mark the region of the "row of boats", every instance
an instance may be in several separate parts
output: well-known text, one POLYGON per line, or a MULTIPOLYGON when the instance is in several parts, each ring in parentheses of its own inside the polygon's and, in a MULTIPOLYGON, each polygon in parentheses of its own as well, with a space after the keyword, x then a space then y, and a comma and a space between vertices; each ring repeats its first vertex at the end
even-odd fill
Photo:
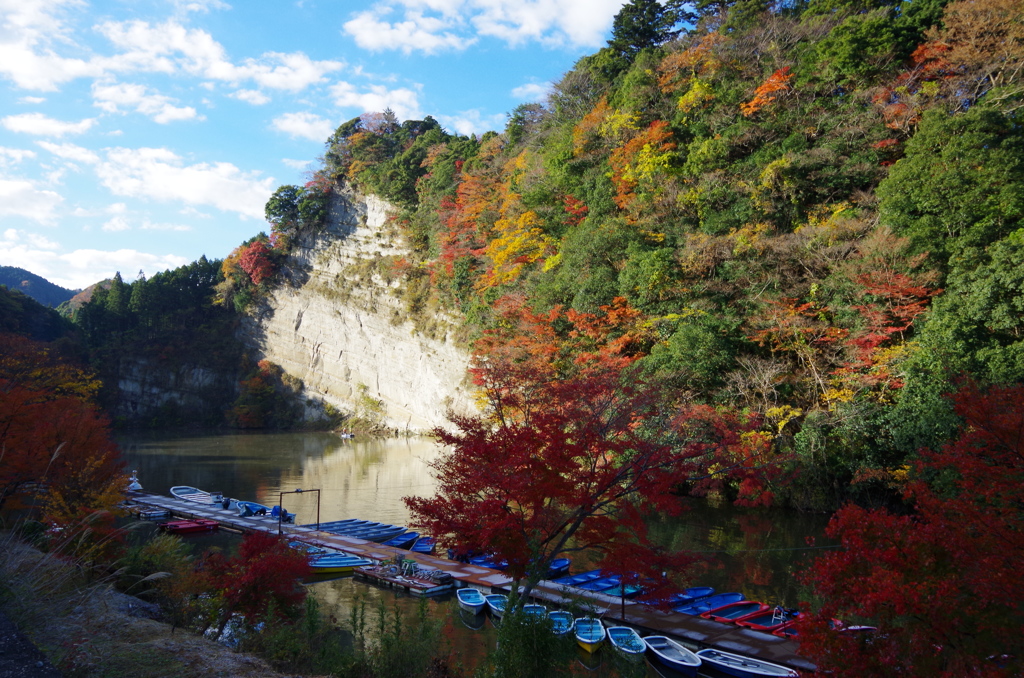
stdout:
MULTIPOLYGON (((549 624, 552 632, 558 636, 573 636, 581 648, 590 653, 598 651, 606 642, 627 658, 639 660, 647 653, 661 664, 683 675, 696 676, 699 668, 705 664, 737 678, 796 678, 799 674, 794 670, 758 659, 709 648, 693 652, 674 639, 661 635, 642 637, 634 628, 623 626, 605 626, 599 619, 589 616, 576 618, 567 610, 550 610, 539 604, 525 604, 521 613, 540 622, 549 624)), ((486 608, 494 618, 503 618, 509 598, 503 594, 485 595, 475 588, 459 588, 456 593, 460 607, 474 614, 481 614, 486 608)))
MULTIPOLYGON (((772 606, 761 602, 746 600, 744 595, 738 592, 718 593, 711 587, 693 587, 651 603, 670 608, 675 613, 698 616, 716 621, 735 624, 756 630, 785 637, 794 637, 797 633, 796 622, 801 616, 798 611, 780 606, 772 606)), ((635 585, 622 585, 620 575, 609 575, 601 570, 594 570, 552 580, 555 584, 610 596, 632 598, 642 593, 642 587, 635 585)))

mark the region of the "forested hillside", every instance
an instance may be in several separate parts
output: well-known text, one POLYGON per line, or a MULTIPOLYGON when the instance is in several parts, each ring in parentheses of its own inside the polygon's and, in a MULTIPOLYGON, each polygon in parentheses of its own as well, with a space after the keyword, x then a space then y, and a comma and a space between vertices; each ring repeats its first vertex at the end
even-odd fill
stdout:
POLYGON ((75 292, 54 284, 43 278, 24 269, 11 266, 0 266, 0 285, 6 285, 9 289, 19 291, 31 297, 41 303, 54 308, 74 297, 75 292))
POLYGON ((348 120, 327 141, 324 163, 305 186, 281 186, 266 206, 270 231, 242 245, 222 262, 219 298, 244 311, 278 281, 275 275, 300 230, 320 227, 332 188, 344 182, 388 199, 399 208, 393 223, 415 255, 382 257, 352 273, 345 285, 371 276, 396 281, 408 315, 427 333, 438 308, 459 313, 470 341, 500 328, 510 343, 520 327, 550 328, 554 364, 565 371, 579 354, 609 345, 633 359, 644 377, 672 387, 678 402, 754 412, 797 472, 777 493, 796 506, 825 508, 849 498, 884 499, 900 484, 913 454, 951 439, 960 424, 946 396, 966 377, 981 384, 1019 382, 1024 378, 1024 230, 1024 132, 1020 124, 1024 27, 1016 0, 917 0, 910 2, 823 0, 795 3, 634 0, 620 11, 607 47, 575 63, 542 103, 522 105, 510 113, 505 130, 474 137, 451 135, 432 119, 401 122, 389 111, 348 120))

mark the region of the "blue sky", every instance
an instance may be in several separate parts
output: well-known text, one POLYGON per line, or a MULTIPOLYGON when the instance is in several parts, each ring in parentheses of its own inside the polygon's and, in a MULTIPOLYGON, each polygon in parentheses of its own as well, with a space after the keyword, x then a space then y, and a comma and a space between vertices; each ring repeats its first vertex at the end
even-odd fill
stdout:
POLYGON ((362 113, 392 108, 401 120, 433 115, 449 131, 467 134, 503 129, 507 113, 523 102, 542 101, 548 88, 581 56, 603 47, 622 0, 357 0, 345 2, 249 0, 232 4, 218 0, 0 0, 0 264, 23 267, 62 286, 79 289, 120 271, 127 281, 206 256, 219 259, 264 227, 264 201, 281 184, 299 184, 324 150, 324 141, 337 125, 362 113))

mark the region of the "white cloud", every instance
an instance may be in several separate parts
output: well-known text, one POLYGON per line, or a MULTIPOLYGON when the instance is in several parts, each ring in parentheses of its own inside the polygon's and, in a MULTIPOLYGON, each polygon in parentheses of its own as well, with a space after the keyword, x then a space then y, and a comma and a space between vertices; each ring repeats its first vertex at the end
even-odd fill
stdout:
POLYGON ((444 51, 459 51, 467 48, 476 42, 476 38, 462 37, 446 29, 452 28, 455 24, 451 18, 437 18, 427 17, 416 11, 406 11, 404 21, 390 23, 382 18, 392 10, 384 5, 375 10, 361 12, 344 24, 344 31, 352 36, 360 47, 373 51, 398 49, 407 54, 416 51, 432 54, 444 51))
POLYGON ((524 101, 536 102, 544 99, 550 91, 550 83, 545 83, 541 84, 535 83, 528 83, 514 88, 511 92, 513 98, 524 101))
POLYGON ((257 59, 250 58, 237 65, 230 61, 223 46, 204 30, 187 28, 174 21, 157 24, 137 20, 126 22, 107 22, 97 27, 114 45, 124 50, 116 59, 116 68, 122 70, 132 69, 170 73, 180 70, 211 80, 237 84, 250 80, 263 87, 294 92, 326 81, 325 74, 344 68, 343 62, 330 60, 314 61, 301 52, 287 53, 267 52, 257 59))
POLYGON ((329 120, 308 112, 300 112, 298 113, 287 113, 273 120, 272 124, 274 128, 293 137, 305 138, 314 141, 325 141, 334 131, 335 125, 329 120))
POLYGON ((21 88, 54 92, 59 84, 77 77, 97 75, 103 70, 100 65, 78 58, 65 58, 56 54, 52 47, 57 44, 74 47, 62 17, 66 9, 81 7, 84 3, 77 0, 53 0, 48 2, 5 0, 0 7, 0 74, 5 75, 21 88))
POLYGON ((186 13, 190 12, 207 13, 212 9, 221 10, 230 10, 231 6, 219 0, 172 0, 172 4, 181 12, 186 13))
POLYGON ((309 168, 311 161, 305 160, 283 158, 281 161, 284 165, 292 169, 299 170, 305 170, 309 168))
POLYGON ((602 45, 613 18, 626 0, 384 0, 375 4, 371 9, 354 14, 352 19, 344 24, 344 31, 352 36, 360 47, 371 50, 400 50, 406 53, 417 51, 433 54, 442 51, 464 49, 484 36, 496 38, 514 46, 533 41, 552 47, 594 47, 602 45), (402 13, 393 20, 391 14, 402 13))
POLYGON ((25 160, 36 157, 36 152, 25 149, 17 149, 4 147, 0 147, 0 167, 8 167, 20 163, 25 160))
POLYGON ((191 226, 181 224, 163 223, 155 223, 146 219, 140 227, 142 230, 165 231, 170 231, 185 232, 193 230, 191 226))
POLYGON ((330 88, 335 104, 340 107, 354 107, 363 112, 381 112, 390 107, 400 120, 418 119, 422 116, 418 101, 418 93, 408 88, 400 88, 389 91, 384 85, 371 85, 363 91, 358 91, 352 84, 345 82, 340 82, 330 88))
POLYGON ((115 216, 102 225, 101 230, 108 232, 120 232, 130 230, 131 228, 126 219, 120 216, 115 216))
POLYGON ((63 198, 55 192, 37 188, 32 182, 18 178, 8 179, 0 177, 0 217, 16 216, 28 218, 43 224, 48 224, 54 221, 57 206, 62 202, 63 198))
POLYGON ((74 144, 66 143, 58 144, 44 141, 40 141, 36 143, 41 147, 59 158, 73 162, 77 162, 91 165, 98 163, 100 159, 98 155, 89 149, 74 144))
POLYGON ((18 103, 25 104, 38 104, 43 103, 47 100, 43 97, 25 96, 18 99, 18 103))
POLYGON ((157 123, 164 124, 169 122, 197 118, 202 119, 193 107, 178 107, 173 105, 169 97, 155 93, 150 93, 144 85, 122 83, 106 84, 94 83, 92 87, 94 105, 107 112, 113 113, 124 112, 122 108, 131 109, 150 117, 157 123))
POLYGON ((208 205, 224 211, 235 212, 244 217, 263 219, 265 203, 276 187, 273 177, 259 178, 259 172, 244 172, 229 162, 187 164, 172 151, 161 148, 142 148, 138 149, 114 148, 107 151, 106 158, 97 167, 97 173, 103 185, 116 195, 149 198, 161 201, 178 201, 191 205, 208 205))
POLYGON ((263 105, 271 101, 270 97, 258 90, 241 89, 229 95, 237 99, 253 105, 263 105))
POLYGON ((54 283, 70 289, 80 289, 113 276, 117 271, 128 272, 126 279, 131 279, 136 271, 145 270, 152 274, 160 271, 178 267, 190 262, 184 257, 168 254, 152 254, 130 249, 111 251, 81 249, 59 254, 59 244, 8 228, 0 241, 0 261, 16 261, 18 265, 39 275, 54 283))
POLYGON ((96 123, 95 119, 85 119, 75 123, 62 121, 51 118, 41 113, 28 113, 8 116, 0 120, 0 124, 13 132, 44 136, 62 136, 66 134, 81 134, 88 130, 96 123))
POLYGON ((464 135, 481 134, 488 131, 504 129, 507 117, 503 114, 484 115, 477 109, 461 112, 453 116, 438 115, 437 119, 446 127, 464 135))

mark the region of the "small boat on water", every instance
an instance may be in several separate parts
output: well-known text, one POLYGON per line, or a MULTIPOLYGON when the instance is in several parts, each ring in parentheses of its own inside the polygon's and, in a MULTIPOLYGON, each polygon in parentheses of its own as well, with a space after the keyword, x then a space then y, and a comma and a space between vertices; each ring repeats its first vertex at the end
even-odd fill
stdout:
POLYGON ((771 633, 785 625, 793 623, 801 613, 797 610, 776 606, 776 607, 743 616, 733 620, 737 625, 764 632, 771 633))
POLYGON ((549 566, 546 578, 550 580, 567 575, 572 561, 568 558, 555 558, 549 566))
POLYGON ((492 615, 498 618, 502 617, 505 611, 508 599, 507 595, 503 594, 491 594, 485 596, 486 603, 492 615))
POLYGON ((527 604, 522 607, 522 613, 527 617, 537 621, 543 620, 547 616, 548 612, 545 606, 538 604, 527 604))
POLYGON ((771 610, 770 605, 755 601, 740 601, 731 603, 712 609, 699 615, 702 618, 723 622, 730 622, 739 618, 771 610))
POLYGON ((798 678, 799 675, 797 671, 775 664, 758 659, 721 651, 709 648, 700 650, 696 654, 704 663, 721 672, 739 678, 798 678))
POLYGON ((309 564, 314 574, 337 573, 342 573, 351 572, 357 567, 361 567, 373 564, 373 561, 365 558, 340 553, 326 555, 314 556, 310 558, 309 564))
POLYGON ((571 586, 575 587, 587 582, 602 578, 602 570, 592 570, 574 575, 570 575, 554 579, 553 583, 563 586, 571 586))
POLYGON ((697 655, 676 641, 664 636, 649 636, 643 639, 647 648, 651 651, 659 662, 673 670, 686 676, 695 677, 702 661, 697 655))
POLYGON ((192 502, 211 505, 215 503, 220 504, 224 499, 221 493, 210 493, 191 486, 172 486, 170 490, 171 495, 179 499, 192 502))
POLYGON ((613 647, 628 658, 639 661, 643 656, 646 649, 646 645, 643 640, 635 630, 629 627, 621 626, 613 626, 607 628, 608 640, 613 647))
POLYGON ((597 592, 602 592, 619 585, 622 577, 618 575, 603 577, 578 584, 576 587, 582 590, 597 592))
POLYGON ((575 619, 575 627, 574 634, 579 645, 585 650, 592 653, 600 648, 607 636, 607 633, 605 628, 598 619, 591 617, 584 617, 575 619))
POLYGON ((216 531, 219 527, 219 522, 215 520, 196 518, 198 519, 168 521, 163 523, 158 524, 159 529, 172 534, 183 534, 216 531))
POLYGON ((461 588, 456 591, 456 595, 460 606, 466 611, 478 614, 482 612, 487 603, 486 599, 480 591, 470 586, 465 588, 461 588))
POLYGON ((481 567, 498 570, 504 570, 508 568, 508 561, 503 559, 498 560, 498 557, 494 555, 487 555, 474 557, 469 560, 469 564, 481 567))
POLYGON ((412 545, 409 550, 416 553, 431 554, 435 552, 436 541, 433 537, 425 536, 421 536, 412 545))
POLYGON ((744 595, 741 593, 731 592, 718 594, 687 604, 673 607, 673 612, 694 615, 700 615, 713 609, 732 603, 744 600, 744 595))
POLYGON ((548 612, 548 616, 552 624, 552 632, 557 636, 562 636, 567 634, 574 629, 575 624, 575 620, 570 612, 563 610, 553 610, 548 612))
POLYGON ((404 533, 389 539, 383 542, 384 545, 404 549, 408 549, 419 537, 419 532, 404 532, 404 533))
POLYGON ((716 592, 713 587, 702 586, 688 588, 681 592, 670 595, 667 601, 669 607, 676 607, 689 604, 711 596, 716 592))

